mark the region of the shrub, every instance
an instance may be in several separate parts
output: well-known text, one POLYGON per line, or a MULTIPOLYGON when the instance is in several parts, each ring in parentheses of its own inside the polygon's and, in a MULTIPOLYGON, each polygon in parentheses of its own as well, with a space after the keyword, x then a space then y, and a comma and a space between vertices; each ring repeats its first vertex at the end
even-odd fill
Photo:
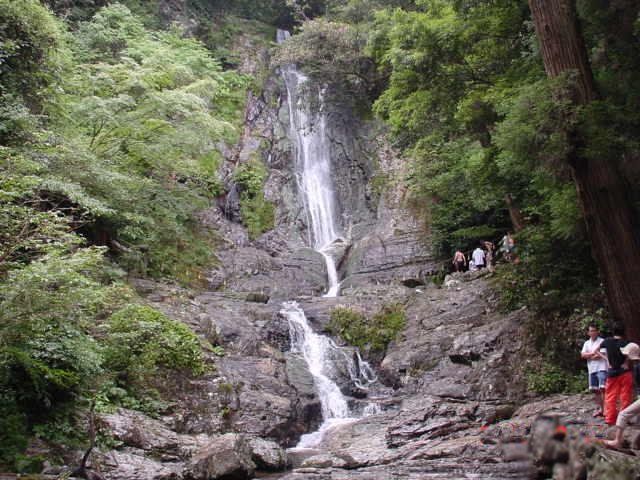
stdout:
POLYGON ((240 191, 250 197, 253 197, 261 193, 265 181, 267 177, 267 171, 261 160, 254 159, 246 163, 241 164, 234 172, 234 179, 240 191))
POLYGON ((331 312, 331 317, 328 328, 334 335, 339 335, 348 343, 359 348, 377 353, 384 352, 391 341, 395 340, 406 324, 406 318, 403 304, 392 304, 384 306, 374 315, 369 319, 361 313, 345 307, 336 307, 331 312))
POLYGON ((243 195, 240 201, 240 210, 243 222, 247 228, 250 238, 254 239, 263 233, 273 229, 275 220, 275 207, 273 203, 266 200, 262 196, 258 196, 251 198, 247 196, 243 195))
POLYGON ((99 348, 89 334, 97 318, 108 315, 113 307, 128 295, 128 290, 116 283, 110 284, 102 249, 88 248, 79 250, 71 254, 51 254, 22 268, 11 271, 5 283, 0 284, 0 387, 13 391, 20 400, 20 409, 30 415, 42 415, 57 404, 66 402, 83 393, 94 381, 101 368, 99 348))
POLYGON ((526 373, 528 389, 541 394, 566 393, 579 393, 585 389, 586 383, 586 377, 567 371, 552 363, 545 361, 539 368, 531 369, 526 373))
POLYGON ((0 465, 9 465, 13 464, 15 457, 19 454, 27 447, 28 441, 28 433, 26 418, 25 414, 21 412, 17 405, 16 399, 6 391, 0 394, 0 465))
POLYGON ((346 307, 336 307, 331 311, 330 318, 330 322, 327 327, 334 335, 338 335, 350 344, 363 349, 367 344, 369 332, 368 331, 366 317, 361 313, 346 307))
POLYGON ((24 98, 27 105, 33 110, 39 110, 46 99, 45 96, 54 93, 47 89, 59 76, 64 64, 63 59, 64 55, 61 24, 38 0, 0 0, 0 92, 14 94, 24 98))
POLYGON ((114 281, 116 277, 103 258, 103 248, 81 248, 72 253, 62 252, 60 247, 26 265, 15 264, 0 285, 0 463, 15 471, 37 470, 40 460, 22 455, 31 434, 59 438, 71 429, 71 412, 80 399, 88 397, 101 382, 103 375, 102 349, 93 336, 95 325, 130 295, 128 289, 114 281))
POLYGON ((151 307, 139 305, 128 305, 115 313, 108 319, 105 358, 105 365, 115 373, 118 384, 127 389, 142 391, 147 388, 162 369, 189 371, 192 375, 199 375, 205 372, 205 365, 199 339, 186 325, 171 319, 151 307))
POLYGON ((375 333, 372 345, 372 349, 383 351, 391 341, 395 340, 398 334, 404 329, 406 322, 406 318, 404 305, 397 303, 383 306, 380 311, 374 315, 371 321, 371 327, 375 333))
POLYGON ((254 159, 249 162, 240 165, 234 173, 234 178, 241 193, 240 200, 240 209, 243 223, 247 227, 250 238, 255 239, 261 234, 273 228, 275 220, 275 207, 273 203, 268 201, 264 198, 263 187, 267 177, 267 171, 264 165, 258 160, 254 159))

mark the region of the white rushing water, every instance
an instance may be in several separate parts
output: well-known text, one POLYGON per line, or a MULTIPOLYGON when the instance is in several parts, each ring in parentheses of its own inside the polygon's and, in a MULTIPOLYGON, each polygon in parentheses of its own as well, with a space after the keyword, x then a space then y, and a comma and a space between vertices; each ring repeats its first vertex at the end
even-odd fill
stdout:
POLYGON ((349 416, 349 410, 347 401, 337 385, 331 378, 333 366, 330 353, 338 348, 329 337, 317 334, 312 330, 303 311, 296 302, 285 302, 282 311, 289 323, 292 352, 301 354, 307 363, 309 370, 313 377, 321 401, 323 418, 345 418, 349 416))
MULTIPOLYGON (((293 64, 282 68, 282 73, 287 90, 291 133, 295 140, 296 166, 298 173, 299 184, 310 225, 310 245, 324 256, 328 272, 329 288, 325 297, 336 297, 339 293, 339 280, 334 259, 329 250, 332 243, 340 238, 339 228, 336 224, 336 216, 335 198, 331 176, 331 163, 329 142, 326 130, 326 115, 324 111, 324 93, 320 89, 318 93, 318 111, 312 111, 309 105, 304 99, 301 91, 308 79, 305 75, 299 72, 293 64)), ((289 32, 279 29, 277 39, 279 43, 289 37, 289 32)))
MULTIPOLYGON (((334 380, 341 373, 337 371, 336 358, 346 367, 350 381, 360 388, 365 388, 377 378, 368 363, 364 361, 356 351, 356 361, 351 357, 352 350, 339 347, 331 338, 314 332, 310 326, 304 312, 296 302, 284 302, 281 313, 288 319, 291 343, 291 351, 302 355, 314 380, 314 384, 318 394, 322 409, 323 423, 318 431, 303 436, 296 448, 308 448, 316 446, 321 440, 323 435, 327 430, 335 425, 353 421, 355 417, 349 408, 348 401, 334 380)), ((371 415, 379 412, 379 407, 375 404, 369 404, 364 407, 363 415, 371 415)))
MULTIPOLYGON (((323 255, 327 267, 329 288, 324 297, 336 297, 339 293, 340 284, 335 261, 331 253, 332 243, 341 238, 336 223, 336 211, 331 173, 330 149, 326 129, 323 92, 318 92, 319 111, 312 111, 300 92, 308 79, 292 65, 282 68, 282 73, 287 90, 291 134, 295 145, 298 182, 310 225, 309 242, 314 249, 323 255)), ((345 369, 351 383, 363 389, 376 380, 373 370, 355 350, 338 347, 331 338, 317 334, 311 328, 303 311, 296 302, 284 302, 281 312, 289 322, 292 352, 301 354, 306 361, 322 406, 323 423, 318 431, 303 436, 297 448, 308 448, 318 445, 326 431, 337 424, 354 421, 355 414, 350 411, 348 401, 334 380, 345 374, 338 371, 337 362, 345 369)), ((362 414, 366 415, 378 413, 380 408, 374 403, 364 407, 362 414)), ((284 41, 290 33, 278 29, 278 42, 284 41)))

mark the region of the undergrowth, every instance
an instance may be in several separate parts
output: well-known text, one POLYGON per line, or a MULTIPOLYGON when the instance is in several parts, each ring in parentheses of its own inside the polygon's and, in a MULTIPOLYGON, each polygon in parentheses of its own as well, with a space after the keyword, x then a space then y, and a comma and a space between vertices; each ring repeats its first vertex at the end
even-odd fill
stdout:
POLYGON ((395 340, 406 324, 405 308, 403 304, 396 303, 384 306, 375 314, 369 318, 357 311, 346 307, 336 307, 331 312, 331 318, 327 328, 334 335, 338 335, 348 343, 365 351, 376 353, 384 352, 391 341, 395 340))

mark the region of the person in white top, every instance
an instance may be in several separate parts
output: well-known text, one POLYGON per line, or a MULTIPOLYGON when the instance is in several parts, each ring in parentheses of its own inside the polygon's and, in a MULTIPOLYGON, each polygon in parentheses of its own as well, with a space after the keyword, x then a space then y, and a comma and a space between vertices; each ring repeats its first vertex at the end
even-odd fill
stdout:
POLYGON ((588 332, 589 339, 585 341, 581 353, 581 358, 587 361, 587 365, 589 378, 589 388, 594 394, 597 409, 593 416, 603 416, 603 394, 605 387, 608 365, 607 359, 600 351, 600 346, 603 340, 599 335, 599 330, 597 325, 592 323, 588 327, 588 332))
POLYGON ((473 252, 472 254, 472 258, 475 266, 479 269, 480 269, 484 268, 485 264, 485 253, 483 249, 478 246, 473 252))

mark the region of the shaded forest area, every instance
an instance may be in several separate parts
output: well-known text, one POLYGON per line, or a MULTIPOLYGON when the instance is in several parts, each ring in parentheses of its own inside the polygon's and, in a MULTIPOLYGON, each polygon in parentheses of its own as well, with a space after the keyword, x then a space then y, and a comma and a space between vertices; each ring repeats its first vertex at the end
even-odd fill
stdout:
POLYGON ((353 105, 365 118, 376 117, 387 123, 394 146, 411 165, 406 183, 412 208, 425 222, 425 236, 444 258, 515 229, 519 263, 503 266, 495 278, 505 310, 527 306, 537 313, 529 329, 547 375, 542 392, 568 388, 562 379, 576 368, 576 343, 588 321, 597 321, 606 331, 616 320, 637 331, 638 266, 638 212, 640 208, 640 4, 633 0, 588 0, 547 2, 503 0, 171 1, 0 0, 0 464, 19 471, 37 470, 40 459, 24 453, 30 438, 63 443, 84 443, 84 433, 76 428, 78 407, 123 405, 155 413, 163 408, 156 384, 169 370, 198 375, 207 368, 197 339, 188 329, 140 303, 126 281, 126 275, 167 279, 202 288, 204 272, 215 260, 216 233, 200 227, 196 214, 225 192, 217 171, 223 159, 218 146, 236 143, 242 122, 247 88, 260 89, 259 81, 239 74, 233 50, 234 18, 249 19, 269 35, 278 26, 298 32, 274 53, 275 64, 299 63, 310 76, 329 86, 329 94, 353 105), (541 16, 552 3, 566 5, 575 45, 574 63, 554 56, 554 43, 567 44, 566 39, 538 37, 535 28, 558 19, 541 16), (606 171, 593 191, 596 209, 585 195, 581 165, 600 166, 606 171))

